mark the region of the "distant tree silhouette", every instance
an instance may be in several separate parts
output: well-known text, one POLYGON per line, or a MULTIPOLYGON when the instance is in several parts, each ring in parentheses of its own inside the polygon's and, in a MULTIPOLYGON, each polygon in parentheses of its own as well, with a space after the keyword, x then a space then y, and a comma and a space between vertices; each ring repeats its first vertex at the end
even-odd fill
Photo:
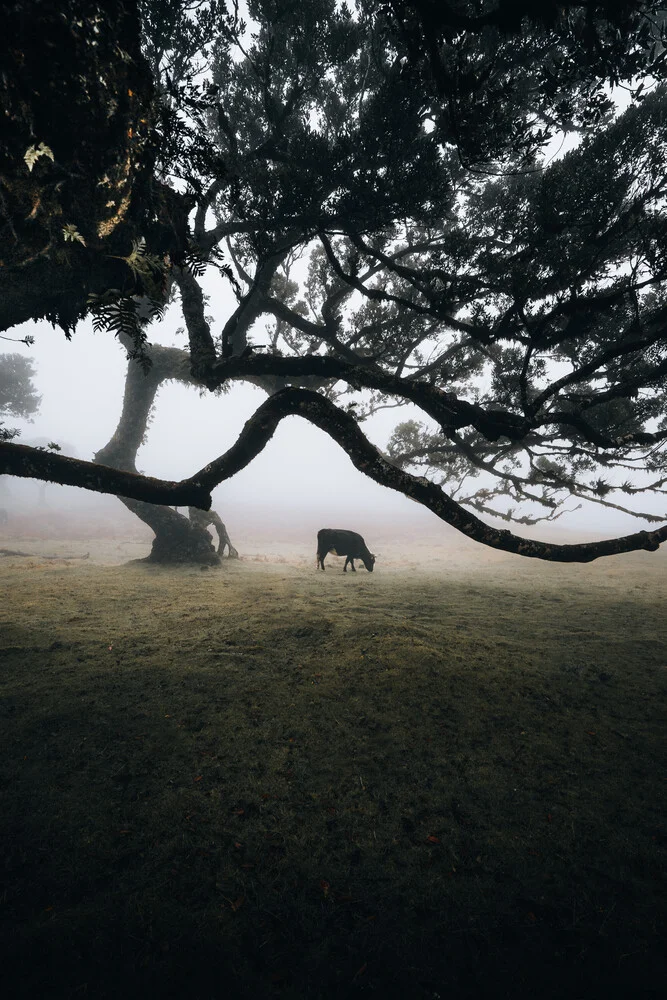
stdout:
POLYGON ((18 429, 4 427, 5 417, 19 417, 28 419, 38 410, 41 400, 35 389, 33 382, 35 370, 31 359, 17 353, 0 354, 0 440, 10 440, 18 435, 18 429))

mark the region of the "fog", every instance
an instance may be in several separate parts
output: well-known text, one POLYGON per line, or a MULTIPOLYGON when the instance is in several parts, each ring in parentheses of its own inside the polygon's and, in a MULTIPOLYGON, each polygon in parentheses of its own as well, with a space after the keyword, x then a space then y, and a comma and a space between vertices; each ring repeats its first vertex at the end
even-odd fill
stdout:
MULTIPOLYGON (((214 505, 233 533, 233 512, 246 523, 256 521, 265 527, 275 522, 288 530, 301 522, 348 526, 370 531, 375 520, 439 524, 437 518, 400 494, 377 485, 356 470, 347 456, 326 434, 298 417, 283 419, 270 443, 246 469, 214 490, 214 505)), ((64 454, 88 460, 109 440, 117 425, 121 407, 127 363, 125 351, 110 333, 93 333, 91 322, 82 322, 68 342, 62 332, 45 323, 21 325, 10 332, 13 337, 34 336, 37 342, 31 347, 3 340, 1 352, 18 352, 32 358, 36 370, 35 385, 43 400, 32 421, 9 418, 8 425, 21 429, 20 444, 58 442, 64 454)), ((176 480, 187 477, 232 446, 246 421, 267 396, 263 391, 247 384, 233 384, 227 393, 215 397, 177 383, 166 383, 160 389, 145 444, 138 453, 137 468, 145 474, 176 480)), ((46 496, 49 507, 78 509, 91 505, 107 510, 104 498, 79 490, 49 486, 46 493, 40 483, 4 478, 2 505, 9 508, 43 504, 46 496)), ((395 422, 418 413, 412 407, 382 412, 364 424, 365 430, 379 446, 385 446, 395 422)), ((163 323, 150 328, 153 342, 185 346, 185 337, 175 332, 181 321, 177 307, 172 307, 163 323)), ((216 304, 216 311, 223 322, 234 302, 216 304)))
MULTIPOLYGON (((394 491, 379 486, 357 471, 343 450, 323 432, 296 416, 283 419, 270 443, 248 467, 214 491, 214 505, 234 537, 236 524, 292 534, 318 526, 349 527, 372 536, 374 525, 393 526, 398 534, 451 532, 434 514, 394 491)), ((9 418, 7 424, 21 428, 20 443, 44 445, 55 440, 66 454, 89 460, 112 437, 120 414, 127 362, 124 349, 109 332, 94 334, 90 320, 80 324, 70 340, 47 323, 27 323, 9 332, 12 337, 35 336, 35 344, 31 346, 0 340, 0 352, 18 352, 32 358, 36 370, 35 385, 43 400, 33 422, 9 418)), ((212 396, 174 382, 161 386, 145 443, 139 451, 137 466, 145 474, 175 481, 189 476, 233 445, 245 422, 266 397, 259 388, 235 382, 226 394, 212 396)), ((2 507, 29 509, 32 505, 75 510, 122 511, 115 499, 72 489, 2 477, 2 507)), ((558 521, 515 530, 532 537, 554 538, 566 532, 592 535, 628 533, 651 525, 647 522, 600 508, 563 515, 558 521)), ((379 447, 384 448, 396 423, 409 418, 424 419, 414 406, 382 411, 362 424, 365 434, 379 447)), ((177 305, 170 307, 163 322, 150 327, 149 338, 156 343, 186 346, 185 336, 176 331, 183 322, 177 305)), ((220 326, 236 303, 228 287, 211 288, 216 327, 220 326)), ((249 339, 262 343, 261 328, 255 327, 249 339)), ((655 502, 646 501, 642 507, 658 513, 655 502)))

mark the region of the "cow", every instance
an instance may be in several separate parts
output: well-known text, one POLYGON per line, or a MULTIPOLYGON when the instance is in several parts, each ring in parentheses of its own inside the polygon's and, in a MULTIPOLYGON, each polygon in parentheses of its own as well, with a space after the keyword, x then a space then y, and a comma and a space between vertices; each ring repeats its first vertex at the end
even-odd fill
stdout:
POLYGON ((348 562, 355 573, 354 559, 361 559, 369 572, 373 572, 376 557, 368 549, 361 535, 352 531, 340 529, 321 529, 317 536, 317 566, 325 570, 324 561, 328 552, 346 558, 343 570, 346 573, 348 562))

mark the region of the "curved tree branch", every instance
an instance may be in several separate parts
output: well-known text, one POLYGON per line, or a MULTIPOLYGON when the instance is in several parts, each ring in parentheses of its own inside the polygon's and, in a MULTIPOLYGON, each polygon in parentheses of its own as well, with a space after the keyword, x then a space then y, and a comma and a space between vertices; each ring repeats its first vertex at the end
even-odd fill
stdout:
POLYGON ((153 504, 176 506, 196 506, 205 510, 209 509, 212 501, 209 488, 190 481, 180 482, 168 481, 116 469, 111 467, 25 446, 0 442, 0 473, 21 477, 56 482, 60 484, 80 487, 92 491, 130 498, 153 504))
POLYGON ((189 480, 194 484, 212 487, 240 471, 265 447, 282 419, 290 414, 302 416, 331 436, 347 453, 357 469, 378 483, 400 492, 425 506, 442 519, 470 538, 494 548, 524 556, 562 562, 588 562, 604 556, 643 549, 653 551, 667 539, 667 526, 651 532, 642 531, 623 537, 582 544, 553 544, 528 539, 489 526, 464 509, 439 487, 425 479, 413 476, 391 465, 362 433, 355 419, 320 395, 304 389, 287 388, 268 399, 246 423, 236 443, 222 456, 211 463, 189 480))
POLYGON ((468 334, 472 339, 486 341, 490 336, 480 328, 459 320, 448 312, 443 313, 432 305, 423 306, 407 298, 389 293, 380 288, 366 286, 359 278, 343 269, 325 232, 321 230, 318 234, 328 260, 335 274, 344 282, 370 299, 376 301, 394 303, 407 309, 418 315, 433 316, 453 329, 468 334))
POLYGON ((187 505, 210 509, 210 490, 246 467, 269 442, 281 420, 290 415, 300 415, 330 435, 347 453, 357 469, 379 484, 400 492, 421 504, 471 539, 497 549, 529 557, 562 562, 590 562, 600 557, 643 549, 654 552, 667 538, 667 526, 651 532, 643 531, 618 538, 579 544, 553 544, 528 539, 491 527, 463 508, 438 486, 425 479, 411 475, 391 464, 363 434, 354 418, 317 393, 305 389, 287 388, 266 400, 246 423, 236 443, 223 455, 186 480, 176 483, 136 475, 18 445, 0 443, 0 472, 57 481, 98 491, 119 494, 153 503, 187 505))
POLYGON ((263 375, 273 375, 289 380, 310 375, 321 378, 344 379, 353 388, 363 387, 378 390, 387 394, 400 396, 419 406, 444 429, 460 428, 470 424, 491 441, 503 436, 521 442, 530 428, 526 420, 506 410, 497 409, 487 410, 429 384, 401 378, 376 367, 361 367, 329 356, 311 355, 298 358, 283 358, 270 355, 258 355, 250 358, 231 358, 215 365, 212 372, 214 384, 222 385, 226 379, 263 375))

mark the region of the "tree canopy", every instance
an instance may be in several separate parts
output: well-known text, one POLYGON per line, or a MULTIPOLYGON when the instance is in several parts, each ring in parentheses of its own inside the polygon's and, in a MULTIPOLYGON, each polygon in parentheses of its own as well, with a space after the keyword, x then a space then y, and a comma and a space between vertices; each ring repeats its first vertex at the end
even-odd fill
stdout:
MULTIPOLYGON (((114 152, 116 92, 128 88, 126 65, 141 79, 145 139, 127 144, 126 163, 136 162, 130 229, 98 234, 90 243, 73 212, 63 215, 60 177, 70 150, 26 157, 30 115, 12 110, 25 83, 17 72, 5 94, 17 131, 2 149, 15 192, 34 198, 34 170, 51 198, 41 223, 90 260, 113 261, 113 278, 99 271, 95 287, 79 278, 78 316, 88 308, 143 362, 144 376, 128 373, 128 391, 117 434, 96 458, 120 472, 3 445, 1 471, 52 478, 152 502, 208 506, 207 492, 257 455, 283 416, 296 412, 328 432, 366 475, 415 499, 470 536, 498 548, 548 559, 587 560, 610 552, 658 548, 667 528, 572 547, 540 543, 485 525, 478 513, 526 524, 558 517, 570 502, 607 506, 662 523, 665 518, 634 506, 638 494, 664 496, 667 479, 665 396, 667 299, 665 19, 658 3, 525 5, 496 1, 456 4, 253 0, 244 25, 235 5, 146 2, 120 5, 136 35, 122 52, 99 52, 109 69, 106 97, 72 106, 72 115, 90 111, 98 160, 114 152), (171 377, 217 392, 231 380, 248 379, 270 393, 232 449, 181 485, 145 480, 134 472, 134 458, 157 387, 171 377), (406 402, 419 406, 424 419, 399 422, 383 455, 362 433, 363 420, 377 409, 406 402), (169 298, 177 301, 186 323, 187 349, 150 348, 150 318, 169 298), (230 316, 209 316, 201 281, 205 268, 217 268, 236 290, 239 305, 230 316), (546 144, 572 133, 578 141, 566 156, 544 158, 546 144), (259 322, 265 347, 253 351, 249 336, 259 322), (627 109, 617 114, 611 87, 626 95, 627 109)), ((82 2, 70 61, 53 72, 95 74, 89 54, 99 8, 82 2)), ((46 284, 73 266, 53 240, 39 249, 46 284)), ((6 327, 30 315, 61 316, 26 297, 7 310, 6 327)), ((25 235, 16 225, 6 278, 22 267, 25 235)), ((32 88, 24 107, 39 108, 43 96, 32 88)), ((7 237, 19 208, 4 209, 7 237)), ((99 185, 97 165, 86 183, 99 185)))

